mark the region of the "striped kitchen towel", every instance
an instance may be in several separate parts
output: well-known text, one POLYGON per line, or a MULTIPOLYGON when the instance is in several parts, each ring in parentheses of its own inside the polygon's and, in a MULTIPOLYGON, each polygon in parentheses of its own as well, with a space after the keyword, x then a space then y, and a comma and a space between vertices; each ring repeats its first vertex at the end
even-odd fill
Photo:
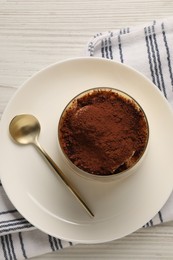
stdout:
MULTIPOLYGON (((132 28, 128 27, 119 30, 96 34, 89 42, 87 46, 87 55, 92 57, 93 56, 116 60, 131 66, 146 75, 159 88, 173 107, 173 63, 173 17, 162 21, 155 21, 146 25, 132 28)), ((11 203, 5 193, 2 185, 0 183, 0 260, 21 260, 51 252, 73 245, 71 242, 61 240, 48 235, 40 231, 33 226, 25 219, 18 212, 11 203)), ((173 220, 173 194, 172 194, 165 205, 151 221, 145 225, 145 227, 155 225, 164 222, 173 220)))
MULTIPOLYGON (((87 48, 87 54, 91 57, 100 57, 115 60, 130 66, 141 72, 151 80, 159 89, 167 99, 173 108, 173 17, 170 17, 164 20, 157 20, 143 26, 122 28, 119 30, 100 33, 96 34, 89 42, 87 48)), ((155 225, 164 222, 173 220, 173 194, 172 194, 165 205, 151 221, 145 225, 145 227, 155 225)))

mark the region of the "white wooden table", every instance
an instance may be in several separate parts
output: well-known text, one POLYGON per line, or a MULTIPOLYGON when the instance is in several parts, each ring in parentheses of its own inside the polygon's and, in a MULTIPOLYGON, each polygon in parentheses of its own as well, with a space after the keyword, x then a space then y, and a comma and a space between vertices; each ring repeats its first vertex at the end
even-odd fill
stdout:
MULTIPOLYGON (((173 11, 173 0, 167 0, 93 0, 29 0, 0 0, 0 112, 1 116, 9 100, 15 92, 18 87, 30 76, 37 71, 50 64, 63 59, 73 57, 84 55, 84 50, 87 42, 95 33, 120 28, 124 26, 138 25, 156 19, 172 15, 173 11)), ((173 221, 160 226, 140 230, 122 239, 108 243, 97 245, 78 245, 74 247, 65 249, 61 251, 43 256, 34 259, 98 259, 134 259, 138 260, 167 259, 173 259, 173 221)))

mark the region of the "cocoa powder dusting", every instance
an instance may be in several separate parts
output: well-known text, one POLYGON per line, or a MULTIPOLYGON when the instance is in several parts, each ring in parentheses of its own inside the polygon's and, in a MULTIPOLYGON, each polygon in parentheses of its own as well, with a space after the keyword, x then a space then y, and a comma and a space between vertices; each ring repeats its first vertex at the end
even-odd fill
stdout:
POLYGON ((85 171, 93 174, 108 175, 120 172, 132 166, 138 159, 145 148, 148 138, 147 127, 147 123, 142 111, 137 108, 134 102, 117 93, 110 90, 94 90, 94 91, 85 95, 78 99, 67 109, 60 122, 59 129, 59 136, 61 147, 67 156, 76 166, 85 171))

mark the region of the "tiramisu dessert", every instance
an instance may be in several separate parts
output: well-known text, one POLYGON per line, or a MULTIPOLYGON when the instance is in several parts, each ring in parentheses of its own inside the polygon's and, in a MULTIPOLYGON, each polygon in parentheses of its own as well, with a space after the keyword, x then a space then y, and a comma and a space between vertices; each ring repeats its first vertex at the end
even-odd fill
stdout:
POLYGON ((140 106, 130 97, 124 93, 118 90, 103 88, 96 88, 80 95, 73 100, 65 109, 60 119, 58 132, 60 145, 67 158, 75 165, 82 170, 91 174, 98 175, 110 175, 119 173, 133 166, 138 161, 145 150, 148 140, 148 124, 144 113, 140 106))

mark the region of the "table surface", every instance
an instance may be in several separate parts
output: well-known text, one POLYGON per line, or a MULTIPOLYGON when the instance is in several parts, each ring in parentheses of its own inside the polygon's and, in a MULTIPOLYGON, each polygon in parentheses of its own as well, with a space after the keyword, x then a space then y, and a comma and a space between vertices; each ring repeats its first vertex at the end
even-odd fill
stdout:
MULTIPOLYGON (((167 0, 89 0, 29 0, 0 0, 0 114, 1 116, 8 102, 19 86, 29 77, 37 71, 50 64, 63 59, 80 56, 84 55, 85 46, 88 41, 95 33, 110 30, 118 29, 125 26, 130 26, 139 25, 153 20, 167 17, 172 15, 173 7, 173 0, 167 0)), ((73 247, 65 249, 55 253, 51 253, 34 259, 71 259, 134 259, 138 260, 147 259, 173 259, 173 221, 162 225, 139 230, 132 234, 119 240, 99 245, 77 245, 73 247)))

